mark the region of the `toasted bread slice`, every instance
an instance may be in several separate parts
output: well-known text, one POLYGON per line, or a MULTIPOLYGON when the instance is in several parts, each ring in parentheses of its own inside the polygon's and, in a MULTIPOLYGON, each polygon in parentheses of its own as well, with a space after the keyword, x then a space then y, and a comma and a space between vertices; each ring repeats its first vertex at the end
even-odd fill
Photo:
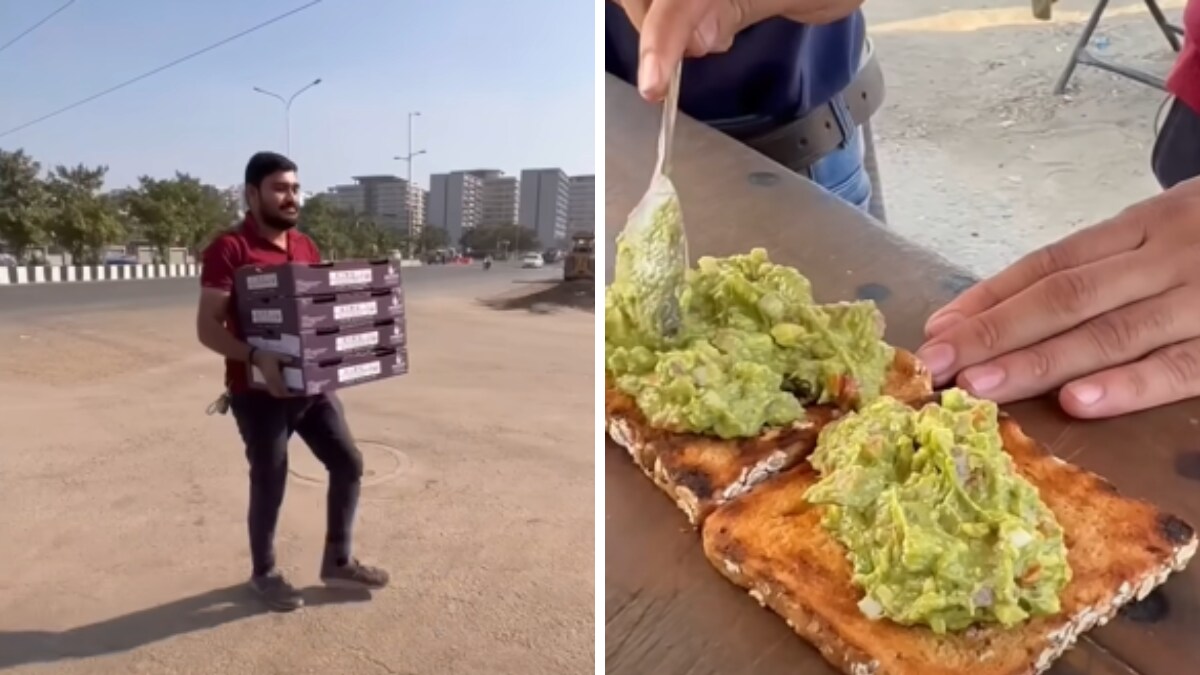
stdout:
MULTIPOLYGON (((612 439, 627 450, 641 469, 662 489, 674 499, 693 525, 699 525, 716 506, 742 493, 771 476, 794 465, 814 449, 820 429, 839 414, 833 406, 815 406, 809 409, 807 418, 788 427, 770 430, 757 437, 727 440, 705 435, 672 432, 651 427, 632 398, 610 385, 606 389, 606 430, 612 439)), ((925 400, 932 392, 931 375, 911 352, 897 349, 884 386, 884 393, 909 403, 925 400)))
POLYGON ((960 634, 937 635, 925 627, 906 627, 884 620, 873 621, 862 614, 857 605, 863 594, 852 582, 846 551, 819 523, 823 508, 809 504, 802 495, 819 478, 807 461, 717 509, 703 525, 703 544, 706 555, 723 575, 785 618, 790 627, 814 645, 826 659, 848 675, 1027 675, 1044 672, 1082 633, 1112 617, 1123 604, 1144 597, 1173 571, 1181 571, 1197 550, 1196 534, 1189 524, 1146 503, 1121 496, 1108 481, 1061 460, 1023 434, 1012 418, 1000 417, 1003 445, 1013 458, 1018 471, 1035 485, 1063 528, 1073 577, 1062 594, 1062 613, 1035 619, 1011 629, 978 626, 960 634))

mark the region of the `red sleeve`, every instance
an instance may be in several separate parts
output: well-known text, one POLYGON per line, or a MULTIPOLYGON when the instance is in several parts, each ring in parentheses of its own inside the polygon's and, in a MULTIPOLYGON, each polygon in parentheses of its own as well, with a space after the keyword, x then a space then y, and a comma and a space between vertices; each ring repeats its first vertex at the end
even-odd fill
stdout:
POLYGON ((205 288, 211 288, 231 292, 233 287, 234 271, 241 266, 241 257, 240 250, 235 239, 230 236, 221 236, 212 242, 204 251, 201 258, 202 268, 200 278, 200 285, 205 288))

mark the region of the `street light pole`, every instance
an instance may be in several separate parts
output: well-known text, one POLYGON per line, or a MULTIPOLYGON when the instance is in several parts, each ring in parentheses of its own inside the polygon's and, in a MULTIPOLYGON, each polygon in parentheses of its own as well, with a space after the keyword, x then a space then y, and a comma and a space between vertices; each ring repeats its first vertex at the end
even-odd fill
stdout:
POLYGON ((302 93, 312 87, 316 86, 322 82, 322 78, 318 78, 298 90, 286 99, 278 94, 272 92, 258 87, 253 87, 253 91, 275 98, 284 104, 285 112, 285 152, 290 158, 290 109, 295 99, 302 93))
POLYGON ((406 162, 406 187, 407 191, 405 207, 410 251, 410 256, 414 255, 416 246, 414 222, 415 216, 412 206, 414 191, 412 177, 412 164, 415 157, 427 153, 424 149, 413 151, 413 118, 421 115, 420 111, 410 111, 407 116, 408 144, 408 155, 394 157, 395 160, 401 160, 406 162))

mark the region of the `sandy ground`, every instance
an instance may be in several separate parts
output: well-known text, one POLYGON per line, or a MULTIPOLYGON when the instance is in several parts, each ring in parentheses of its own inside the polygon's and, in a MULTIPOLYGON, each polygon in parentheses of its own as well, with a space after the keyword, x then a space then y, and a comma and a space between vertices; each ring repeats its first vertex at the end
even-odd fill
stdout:
MULTIPOLYGON (((1166 94, 1094 68, 1079 67, 1065 96, 1054 96, 1052 89, 1094 3, 1088 0, 1059 0, 1051 23, 1033 20, 1028 0, 989 2, 978 0, 906 0, 902 2, 867 1, 865 9, 887 78, 887 100, 875 123, 889 224, 900 232, 981 274, 992 274, 1019 255, 1108 216, 1159 189, 1148 167, 1156 114, 1166 94)), ((1094 46, 1102 56, 1165 76, 1175 56, 1140 0, 1115 2, 1101 21, 1094 46)), ((1183 0, 1162 1, 1168 17, 1178 23, 1183 0)))
POLYGON ((247 495, 246 466, 231 418, 203 414, 219 391, 220 364, 192 339, 192 307, 30 319, 25 325, 0 325, 0 477, 0 670, 8 673, 165 674, 590 673, 594 669, 593 313, 556 305, 555 294, 545 294, 534 308, 489 306, 461 293, 413 299, 409 313, 411 375, 346 391, 341 395, 368 468, 357 530, 357 554, 390 569, 394 585, 369 600, 315 589, 324 524, 322 470, 299 439, 292 442, 292 472, 277 540, 280 562, 306 590, 309 606, 290 615, 264 614, 242 587, 248 571, 244 514, 247 495))

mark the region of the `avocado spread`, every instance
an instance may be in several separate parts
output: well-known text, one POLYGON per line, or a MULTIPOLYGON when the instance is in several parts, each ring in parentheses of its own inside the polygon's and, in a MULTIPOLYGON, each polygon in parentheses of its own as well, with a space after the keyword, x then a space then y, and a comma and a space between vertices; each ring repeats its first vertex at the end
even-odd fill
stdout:
POLYGON ((904 625, 925 624, 938 634, 988 622, 1010 627, 1033 616, 1056 614, 1060 609, 1059 594, 1071 577, 1062 530, 1032 484, 1018 474, 999 437, 996 403, 975 399, 957 388, 943 392, 940 405, 930 404, 918 410, 883 396, 825 428, 809 461, 822 477, 805 495, 809 502, 826 505, 822 523, 847 549, 855 583, 866 592, 858 607, 872 619, 885 617, 904 625))
POLYGON ((679 299, 680 328, 670 337, 653 331, 654 303, 646 298, 637 272, 641 252, 627 241, 618 241, 615 276, 605 298, 605 346, 607 374, 617 388, 635 398, 639 408, 653 426, 680 432, 702 433, 728 438, 757 436, 765 427, 786 425, 804 417, 804 404, 844 400, 849 392, 855 402, 878 398, 894 349, 882 341, 882 318, 872 301, 822 305, 814 302, 809 281, 795 269, 771 263, 764 249, 725 258, 701 257, 696 268, 686 270, 679 299))

